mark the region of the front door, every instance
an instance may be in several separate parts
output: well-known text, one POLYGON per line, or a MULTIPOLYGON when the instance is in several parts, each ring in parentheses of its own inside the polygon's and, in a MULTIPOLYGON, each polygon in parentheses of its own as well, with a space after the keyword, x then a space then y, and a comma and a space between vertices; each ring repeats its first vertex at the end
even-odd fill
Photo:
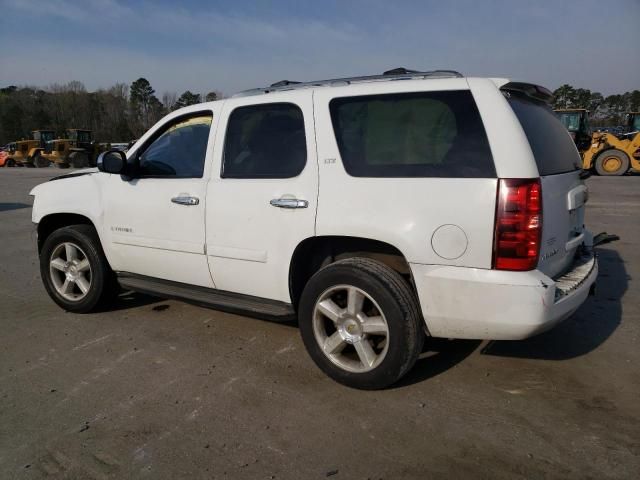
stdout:
POLYGON ((205 254, 205 236, 206 160, 213 116, 211 111, 179 116, 169 120, 155 131, 129 159, 132 164, 137 165, 133 179, 127 180, 112 174, 106 192, 109 198, 105 199, 105 229, 110 238, 110 255, 114 270, 213 288, 205 254))
POLYGON ((318 183, 318 171, 313 123, 312 91, 300 91, 283 94, 273 93, 265 95, 226 99, 220 120, 218 140, 215 145, 213 168, 207 194, 207 255, 216 288, 286 302, 291 302, 288 279, 290 259, 297 245, 306 238, 314 236, 318 183))

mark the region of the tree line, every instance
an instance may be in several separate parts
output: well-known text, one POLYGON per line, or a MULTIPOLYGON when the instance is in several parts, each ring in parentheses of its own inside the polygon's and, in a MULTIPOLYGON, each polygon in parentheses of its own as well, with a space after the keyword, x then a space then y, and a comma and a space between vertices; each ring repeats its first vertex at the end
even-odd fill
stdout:
POLYGON ((622 125, 624 122, 624 114, 627 112, 636 112, 640 111, 640 90, 635 90, 619 94, 610 95, 605 98, 600 92, 593 92, 589 89, 577 88, 568 84, 564 84, 553 92, 554 99, 553 104, 553 108, 583 108, 589 110, 592 125, 597 126, 607 126, 622 125))
MULTIPOLYGON (((57 136, 63 136, 67 128, 92 129, 94 139, 104 142, 128 141, 139 137, 152 125, 170 111, 189 105, 221 98, 220 92, 214 91, 204 94, 187 91, 178 96, 176 92, 165 92, 159 98, 148 80, 140 77, 130 85, 119 83, 109 88, 88 92, 82 82, 72 81, 63 85, 54 84, 47 88, 23 87, 10 86, 0 89, 0 145, 17 140, 30 138, 34 129, 50 129, 55 131, 57 136)), ((592 125, 602 126, 619 125, 623 123, 624 112, 640 110, 640 91, 636 90, 604 97, 601 93, 565 84, 554 91, 553 108, 585 108, 591 111, 592 125)))
POLYGON ((222 97, 219 91, 211 91, 205 94, 195 93, 188 90, 178 96, 177 92, 164 92, 159 99, 148 80, 140 77, 130 85, 118 83, 110 88, 89 92, 81 82, 73 81, 63 85, 55 84, 45 88, 8 86, 0 89, 0 146, 12 141, 31 138, 31 131, 39 129, 54 130, 59 137, 63 137, 67 128, 89 129, 93 131, 93 139, 102 142, 127 142, 140 136, 151 126, 169 112, 182 107, 208 101, 212 101, 222 97))

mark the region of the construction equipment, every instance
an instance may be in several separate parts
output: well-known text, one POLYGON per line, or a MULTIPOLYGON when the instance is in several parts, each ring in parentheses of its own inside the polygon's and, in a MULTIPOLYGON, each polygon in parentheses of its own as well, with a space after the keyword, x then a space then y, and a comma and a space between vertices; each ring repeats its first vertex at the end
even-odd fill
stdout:
POLYGON ((626 133, 636 132, 640 131, 640 112, 628 112, 626 115, 626 133))
POLYGON ((44 164, 37 159, 39 151, 44 148, 45 143, 54 138, 54 132, 51 130, 36 130, 32 132, 33 138, 28 140, 20 140, 9 144, 9 151, 5 163, 6 166, 42 167, 48 166, 48 163, 44 164))
POLYGON ((36 130, 32 132, 34 140, 38 142, 37 147, 34 147, 30 150, 28 158, 32 161, 33 166, 41 168, 49 166, 49 161, 45 160, 40 154, 41 151, 45 149, 48 142, 54 139, 55 133, 53 130, 36 130))
POLYGON ((22 166, 33 167, 34 165, 29 153, 31 151, 38 146, 38 142, 35 140, 18 140, 20 141, 12 142, 9 153, 5 161, 8 166, 22 166))
POLYGON ((640 171, 640 112, 630 112, 626 114, 627 120, 627 132, 620 135, 604 132, 593 133, 590 147, 583 154, 583 168, 596 171, 600 175, 606 175, 610 176, 623 175, 631 168, 640 171))
POLYGON ((556 114, 565 127, 566 127, 574 141, 580 153, 585 151, 590 147, 592 138, 592 132, 589 123, 589 111, 582 108, 578 108, 574 109, 559 109, 555 110, 556 114))
POLYGON ((46 143, 45 148, 38 152, 38 156, 42 158, 42 162, 48 162, 59 168, 67 168, 71 166, 75 168, 81 168, 89 166, 95 166, 97 157, 103 150, 108 149, 108 144, 103 145, 92 141, 92 134, 91 130, 77 129, 66 129, 66 138, 51 140, 46 143))

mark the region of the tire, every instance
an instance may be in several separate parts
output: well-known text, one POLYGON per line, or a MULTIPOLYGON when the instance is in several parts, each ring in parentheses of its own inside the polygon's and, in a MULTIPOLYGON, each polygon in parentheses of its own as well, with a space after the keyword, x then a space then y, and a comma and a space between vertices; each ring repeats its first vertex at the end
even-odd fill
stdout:
POLYGON ((41 155, 39 154, 34 157, 33 162, 36 168, 42 168, 49 167, 50 163, 47 159, 46 159, 41 155))
POLYGON ((61 307, 66 310, 77 313, 87 313, 93 311, 99 306, 107 304, 114 298, 118 291, 117 281, 115 275, 109 266, 103 251, 97 234, 92 225, 72 225, 55 230, 45 240, 40 253, 40 271, 45 288, 50 297, 61 307))
POLYGON ((323 268, 313 275, 305 287, 301 297, 299 309, 299 325, 302 338, 309 355, 319 368, 335 381, 354 388, 369 390, 386 388, 399 380, 413 367, 421 351, 424 340, 423 323, 417 299, 407 282, 396 272, 380 262, 366 258, 356 257, 335 262, 323 268), (361 307, 350 308, 350 300, 353 293, 353 299, 363 298, 352 303, 361 307))
POLYGON ((88 165, 88 155, 84 152, 72 152, 69 156, 69 162, 73 168, 86 168, 88 165))
POLYGON ((14 159, 10 158, 11 159, 7 159, 5 163, 5 167, 16 167, 16 163, 14 159))
POLYGON ((629 157, 623 151, 616 149, 609 149, 600 153, 595 160, 595 169, 599 176, 620 176, 625 174, 629 170, 630 162, 629 157))

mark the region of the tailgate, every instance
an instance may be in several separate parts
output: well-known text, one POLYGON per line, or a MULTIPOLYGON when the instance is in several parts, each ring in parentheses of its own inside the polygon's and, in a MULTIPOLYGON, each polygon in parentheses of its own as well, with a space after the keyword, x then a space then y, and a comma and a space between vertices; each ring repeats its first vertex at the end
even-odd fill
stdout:
POLYGON ((584 212, 587 195, 587 189, 580 178, 579 172, 575 171, 567 173, 541 177, 543 217, 543 224, 538 269, 550 277, 555 277, 564 273, 571 265, 577 249, 582 244, 584 237, 584 212))
MULTIPOLYGON (((508 91, 507 98, 526 135, 537 166, 540 177, 542 194, 542 235, 537 269, 553 278, 563 274, 571 265, 576 251, 584 239, 584 209, 588 191, 580 178, 582 160, 570 135, 551 109, 545 102, 518 91, 508 91)), ((509 88, 510 83, 503 88, 509 88)))

